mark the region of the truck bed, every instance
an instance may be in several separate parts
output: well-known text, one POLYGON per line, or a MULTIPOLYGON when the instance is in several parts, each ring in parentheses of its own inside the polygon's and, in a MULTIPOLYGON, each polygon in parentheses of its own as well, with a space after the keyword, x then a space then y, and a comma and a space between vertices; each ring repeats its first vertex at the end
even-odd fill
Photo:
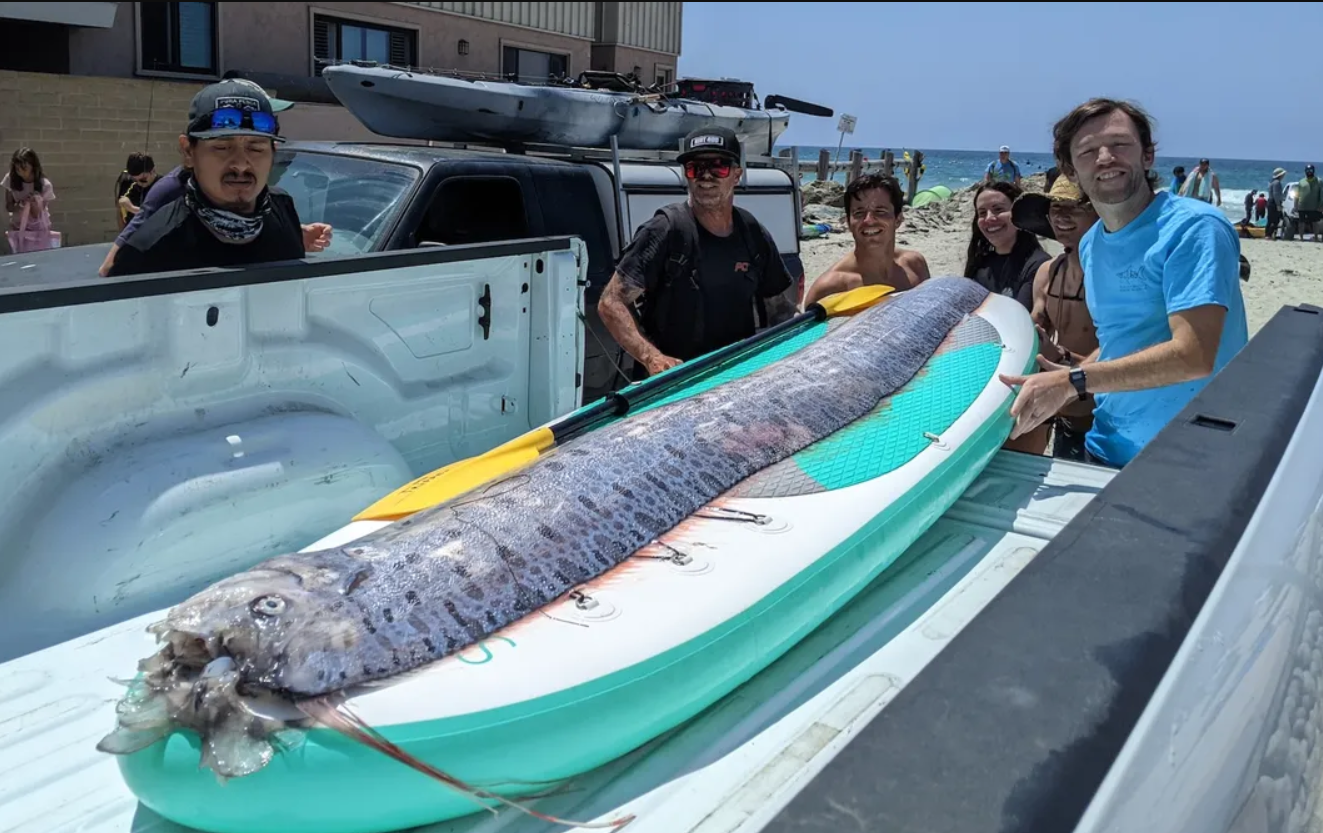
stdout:
MULTIPOLYGON (((844 609, 770 667, 693 720, 626 756, 564 785, 558 795, 536 802, 539 811, 580 820, 634 812, 630 833, 730 833, 760 829, 930 662, 1114 476, 1112 470, 1002 451, 958 501, 892 568, 844 609)), ((114 724, 114 704, 122 689, 109 678, 127 673, 152 647, 144 628, 160 616, 154 612, 0 665, 0 833, 180 833, 183 829, 141 806, 123 784, 114 758, 96 751, 95 744, 114 724)), ((553 826, 505 809, 496 820, 486 812, 426 828, 431 833, 552 830, 553 826)))

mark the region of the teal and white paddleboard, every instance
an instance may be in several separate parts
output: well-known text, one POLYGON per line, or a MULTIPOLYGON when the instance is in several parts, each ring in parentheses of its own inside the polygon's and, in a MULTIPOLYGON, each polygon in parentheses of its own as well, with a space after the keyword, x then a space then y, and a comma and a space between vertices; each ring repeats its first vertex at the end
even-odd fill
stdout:
MULTIPOLYGON (((623 755, 699 713, 771 663, 891 566, 957 499, 1009 436, 1012 393, 997 374, 1020 374, 1034 364, 1038 343, 1030 316, 1014 299, 993 295, 956 327, 917 375, 865 417, 743 482, 615 569, 475 646, 385 685, 351 693, 347 707, 407 752, 470 784, 513 797, 538 793, 623 755)), ((184 732, 118 761, 127 784, 143 803, 174 822, 217 833, 372 833, 427 824, 483 810, 472 799, 329 729, 315 729, 259 772, 221 784, 199 766, 198 740, 184 732)), ((821 338, 836 321, 816 325, 700 377, 646 407, 653 408, 748 374, 821 338)), ((353 523, 307 549, 339 547, 387 523, 353 523)), ((127 663, 152 652, 149 636, 125 646, 127 663)))

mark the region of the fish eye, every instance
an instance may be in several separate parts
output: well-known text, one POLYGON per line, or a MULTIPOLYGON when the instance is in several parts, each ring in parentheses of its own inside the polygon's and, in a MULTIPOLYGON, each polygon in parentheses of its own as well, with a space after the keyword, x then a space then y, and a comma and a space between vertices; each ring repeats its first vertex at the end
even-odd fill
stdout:
POLYGON ((268 595, 259 598, 253 601, 250 606, 252 613, 261 617, 274 617, 279 615, 284 612, 286 605, 285 599, 277 595, 268 595))

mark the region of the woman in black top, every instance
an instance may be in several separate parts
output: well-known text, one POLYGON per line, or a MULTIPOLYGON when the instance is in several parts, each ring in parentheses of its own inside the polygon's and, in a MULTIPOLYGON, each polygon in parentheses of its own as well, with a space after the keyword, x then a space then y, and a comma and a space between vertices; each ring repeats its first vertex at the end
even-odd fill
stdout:
POLYGON ((964 276, 973 279, 992 292, 1016 298, 1030 312, 1033 307, 1033 281, 1038 268, 1051 259, 1033 233, 1016 228, 1012 221, 1012 205, 1023 191, 1010 182, 981 183, 975 190, 974 214, 964 276))

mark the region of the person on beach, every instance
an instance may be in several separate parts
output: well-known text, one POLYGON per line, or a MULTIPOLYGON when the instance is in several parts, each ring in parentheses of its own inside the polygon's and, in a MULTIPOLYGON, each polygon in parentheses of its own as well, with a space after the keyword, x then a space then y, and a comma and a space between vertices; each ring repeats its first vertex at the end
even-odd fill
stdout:
POLYGON ((13 254, 44 250, 53 246, 58 235, 52 231, 49 204, 56 198, 51 181, 45 177, 38 154, 31 147, 21 147, 12 155, 8 171, 0 180, 0 188, 4 193, 5 208, 9 219, 7 235, 13 254))
POLYGON ((1215 172, 1211 172, 1210 159, 1204 158, 1199 163, 1194 172, 1189 175, 1182 186, 1180 194, 1204 202, 1213 203, 1220 207, 1222 203, 1219 180, 1215 172))
POLYGON ((974 192, 975 212, 963 275, 978 282, 991 292, 1017 298, 1028 311, 1033 307, 1032 289, 1034 276, 1042 265, 1051 259, 1032 232, 1017 228, 1012 219, 1013 204, 1022 194, 1020 187, 1004 182, 978 184, 974 192))
POLYGON ((1180 195, 1184 184, 1187 178, 1185 167, 1182 165, 1173 167, 1173 176, 1170 191, 1173 195, 1180 195))
POLYGON ((1298 182, 1295 207, 1297 220, 1297 230, 1303 241, 1303 235, 1312 230, 1315 241, 1319 240, 1320 229, 1318 224, 1323 223, 1323 183, 1316 177, 1314 165, 1310 164, 1305 167, 1305 177, 1298 182))
POLYGON ((1273 171, 1272 178, 1268 192, 1267 209, 1267 215, 1265 239, 1271 240, 1276 239, 1276 234, 1282 220, 1285 198, 1285 192, 1283 181, 1287 171, 1279 166, 1273 171))
MULTIPOLYGON (((1030 312, 1033 307, 1033 279, 1039 268, 1051 259, 1034 233, 1016 228, 1012 220, 1013 203, 1023 194, 1020 188, 1008 182, 996 182, 977 185, 974 192, 975 212, 963 275, 976 281, 990 292, 1014 298, 1030 312)), ((1025 435, 1011 438, 1004 447, 1008 449, 1033 454, 1044 454, 1049 440, 1051 425, 1043 424, 1025 435)))
MULTIPOLYGON (((250 81, 228 80, 204 87, 191 101, 187 127, 178 140, 190 175, 183 181, 183 196, 167 204, 147 219, 117 251, 108 274, 114 276, 210 267, 228 267, 300 259, 305 254, 304 233, 293 201, 287 193, 267 186, 274 163, 276 141, 283 141, 268 95, 250 81)), ((330 226, 316 224, 320 233, 329 235, 330 226)))
MULTIPOLYGON (((189 172, 188 164, 181 164, 162 176, 157 177, 144 194, 137 213, 130 218, 113 243, 98 271, 100 277, 108 277, 117 252, 142 225, 150 217, 163 207, 172 203, 184 195, 189 172)), ((323 252, 330 244, 332 233, 329 225, 320 223, 302 224, 305 253, 323 252)), ((268 96, 273 114, 280 113, 294 106, 293 102, 268 96)), ((228 71, 224 80, 233 80, 248 86, 266 96, 265 90, 254 82, 236 77, 236 71, 228 71)))
POLYGON ((613 338, 635 361, 635 380, 657 374, 689 360, 756 334, 759 316, 769 325, 793 317, 796 305, 785 292, 793 283, 770 232, 747 210, 734 206, 734 193, 741 176, 741 145, 735 133, 725 127, 699 128, 684 138, 678 159, 685 173, 689 200, 664 206, 638 230, 623 254, 597 305, 600 317, 613 338))
MULTIPOLYGON (((1084 272, 1079 257, 1079 241, 1099 218, 1077 184, 1064 177, 1057 180, 1047 194, 1026 193, 1015 201, 1011 217, 1018 228, 1055 240, 1063 246, 1064 252, 1040 267, 1034 279, 1032 316, 1038 329, 1042 353, 1055 363, 1076 366, 1098 348, 1096 329, 1088 310, 1084 287, 1084 272)), ((1053 457, 1083 461, 1085 436, 1093 424, 1093 397, 1068 403, 1051 420, 1053 457)))
POLYGON ((984 182, 990 184, 994 182, 1006 182, 1017 186, 1021 186, 1021 176, 1018 164, 1011 160, 1009 146, 1004 145, 999 148, 999 158, 989 164, 986 170, 984 182))
POLYGON ((868 285, 885 285, 901 291, 915 287, 930 276, 928 264, 922 254, 915 251, 895 248, 896 232, 903 221, 903 193, 899 181, 894 177, 874 173, 864 175, 852 181, 845 190, 844 203, 847 226, 854 240, 854 248, 814 281, 804 300, 805 307, 829 295, 868 285))
POLYGON ((1054 153, 1065 175, 1082 189, 1101 219, 1082 237, 1079 248, 1088 309, 1097 329, 1099 348, 1075 368, 1038 356, 1041 373, 1000 377, 1004 383, 1019 390, 1011 409, 1014 438, 1036 429, 1072 402, 1095 396, 1094 420, 1085 440, 1085 460, 1116 468, 1126 466, 1248 342, 1248 326, 1239 277, 1239 237, 1229 220, 1218 209, 1199 200, 1174 198, 1167 192, 1155 193, 1156 177, 1150 174, 1156 151, 1149 117, 1137 104, 1097 97, 1078 106, 1054 125, 1054 153))
POLYGON ((118 226, 121 232, 128 223, 131 217, 139 213, 147 192, 158 178, 154 168, 154 161, 149 155, 139 152, 133 152, 127 159, 125 168, 117 179, 115 190, 115 204, 118 226))

